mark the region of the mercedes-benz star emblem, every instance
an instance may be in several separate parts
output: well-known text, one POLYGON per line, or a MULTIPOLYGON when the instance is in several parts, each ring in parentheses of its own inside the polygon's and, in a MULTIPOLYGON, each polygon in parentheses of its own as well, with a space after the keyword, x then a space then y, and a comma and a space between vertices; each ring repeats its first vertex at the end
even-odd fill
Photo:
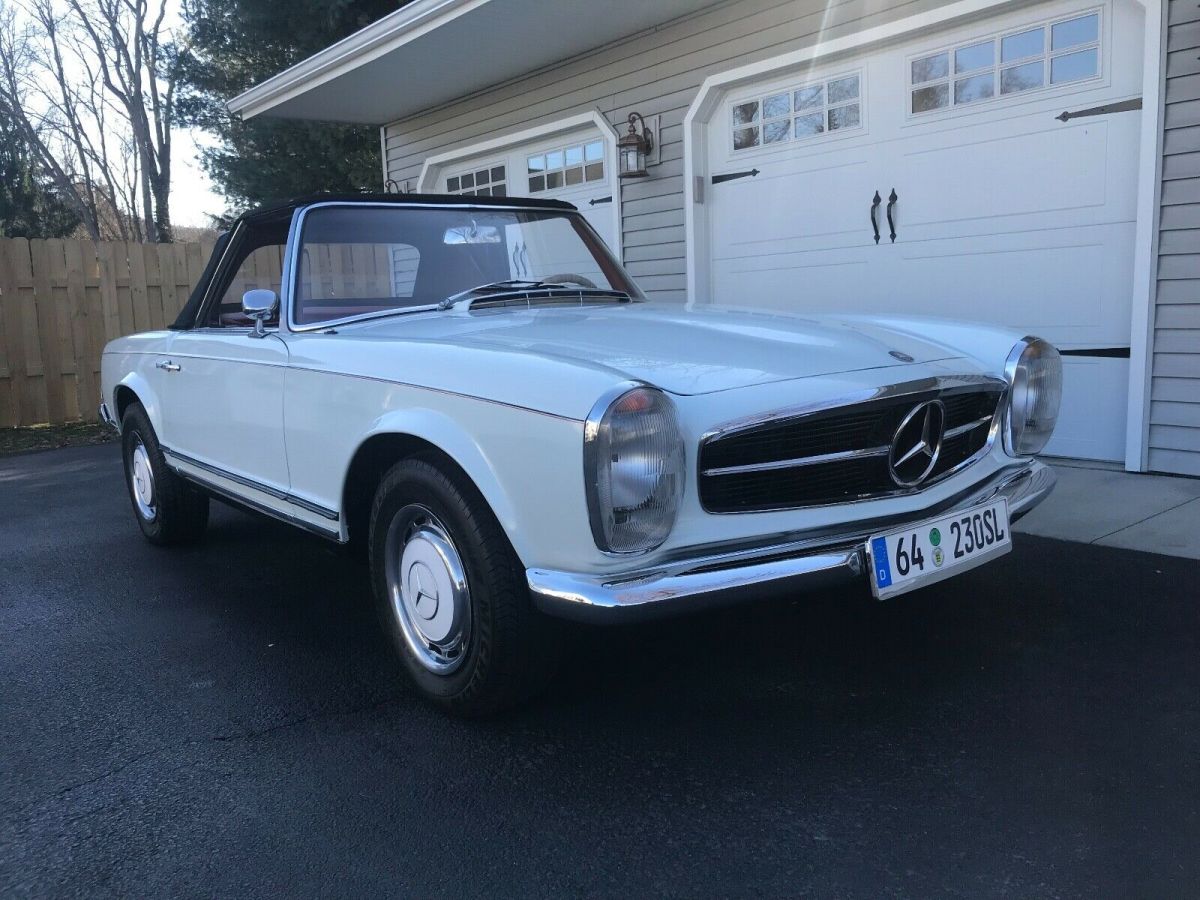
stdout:
POLYGON ((936 466, 942 446, 945 421, 945 408, 941 400, 929 400, 916 405, 904 418, 894 434, 888 460, 891 477, 896 484, 905 487, 912 487, 920 484, 927 479, 936 466))
POLYGON ((418 614, 423 618, 427 620, 433 619, 437 612, 439 605, 439 600, 436 582, 432 574, 424 563, 418 562, 412 566, 410 578, 410 591, 413 596, 413 606, 418 614))

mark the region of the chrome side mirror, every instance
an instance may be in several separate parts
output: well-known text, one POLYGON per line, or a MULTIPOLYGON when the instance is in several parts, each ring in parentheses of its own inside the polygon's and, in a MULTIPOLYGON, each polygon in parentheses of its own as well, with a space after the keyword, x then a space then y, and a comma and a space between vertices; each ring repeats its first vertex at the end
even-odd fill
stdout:
POLYGON ((244 293, 242 299, 242 311, 244 315, 255 321, 255 329, 254 336, 260 338, 266 336, 265 323, 277 309, 279 304, 279 298, 275 291, 268 289, 252 289, 244 293))

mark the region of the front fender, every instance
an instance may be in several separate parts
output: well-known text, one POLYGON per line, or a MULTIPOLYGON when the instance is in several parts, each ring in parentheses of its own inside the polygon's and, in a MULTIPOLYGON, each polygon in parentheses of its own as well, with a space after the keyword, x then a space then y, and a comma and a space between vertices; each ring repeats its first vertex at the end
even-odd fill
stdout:
POLYGON ((373 422, 360 443, 359 448, 378 435, 401 435, 417 438, 434 446, 455 461, 464 471, 482 494, 502 526, 511 537, 517 532, 519 524, 517 514, 508 492, 497 474, 497 461, 490 458, 488 452, 478 439, 447 414, 430 408, 416 408, 391 411, 380 416, 373 422))

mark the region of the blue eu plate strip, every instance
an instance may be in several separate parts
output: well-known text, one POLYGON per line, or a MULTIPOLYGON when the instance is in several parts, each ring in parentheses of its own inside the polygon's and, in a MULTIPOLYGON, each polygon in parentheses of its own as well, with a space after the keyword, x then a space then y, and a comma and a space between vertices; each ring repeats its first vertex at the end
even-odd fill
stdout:
POLYGON ((892 584, 890 565, 885 538, 880 537, 872 539, 872 554, 876 583, 879 588, 885 588, 892 584))

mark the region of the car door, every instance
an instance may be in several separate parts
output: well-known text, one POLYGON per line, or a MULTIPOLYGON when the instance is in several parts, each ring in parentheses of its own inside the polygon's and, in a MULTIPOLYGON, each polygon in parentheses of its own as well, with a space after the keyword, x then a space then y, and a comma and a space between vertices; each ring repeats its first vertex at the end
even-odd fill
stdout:
POLYGON ((217 272, 213 286, 218 293, 202 308, 196 327, 176 334, 167 352, 156 362, 163 386, 163 442, 174 464, 226 490, 274 510, 287 511, 286 496, 289 486, 283 424, 283 399, 288 353, 287 345, 277 334, 277 322, 269 324, 266 336, 259 336, 240 312, 241 294, 252 288, 280 289, 282 245, 273 243, 250 250, 243 239, 240 252, 236 244, 231 247, 232 259, 217 272))

